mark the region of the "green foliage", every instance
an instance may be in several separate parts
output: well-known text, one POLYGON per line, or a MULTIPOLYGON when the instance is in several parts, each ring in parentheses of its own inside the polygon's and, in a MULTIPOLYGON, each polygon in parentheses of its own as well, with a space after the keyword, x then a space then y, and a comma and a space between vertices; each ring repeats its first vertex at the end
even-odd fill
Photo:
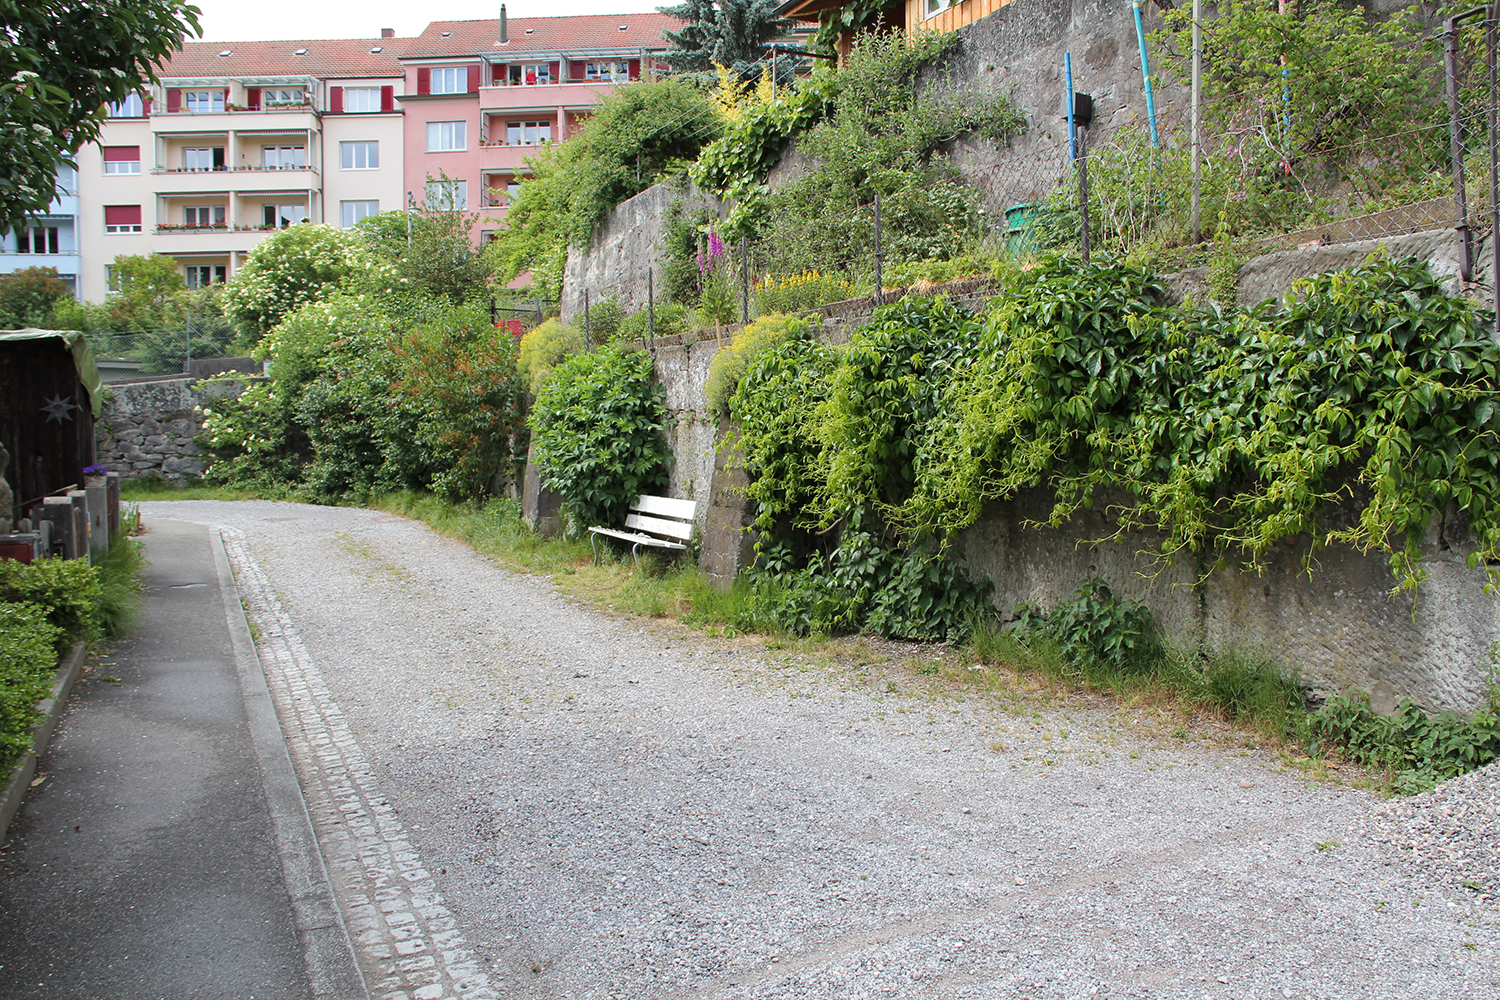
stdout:
POLYGON ((101 591, 97 571, 84 559, 67 559, 45 558, 29 564, 12 561, 0 561, 0 603, 34 605, 42 609, 46 620, 56 631, 59 652, 74 640, 94 641, 102 635, 100 612, 101 591))
POLYGON ((534 396, 538 394, 545 379, 555 367, 568 357, 582 352, 585 346, 582 331, 572 326, 566 325, 555 319, 549 319, 525 335, 520 341, 518 366, 519 374, 534 396))
POLYGON ((852 512, 837 547, 827 558, 816 552, 800 567, 785 544, 763 552, 761 565, 752 574, 752 597, 737 614, 736 627, 770 629, 800 635, 869 631, 888 638, 922 641, 961 641, 968 635, 970 624, 988 608, 989 582, 973 583, 951 558, 923 550, 898 553, 884 544, 877 533, 864 529, 862 513, 852 512))
POLYGON ((46 609, 35 604, 0 601, 0 773, 8 776, 15 763, 31 749, 32 728, 42 717, 35 704, 50 694, 61 631, 46 620, 46 609))
POLYGON ((730 343, 718 351, 710 360, 708 376, 704 387, 708 412, 712 414, 728 413, 731 396, 737 391, 741 379, 748 366, 764 351, 774 347, 784 340, 795 324, 801 326, 800 322, 783 314, 763 315, 735 333, 730 343))
POLYGON ((325 300, 334 294, 345 280, 355 276, 366 277, 375 265, 360 233, 319 224, 302 223, 280 231, 257 244, 250 252, 244 265, 237 270, 226 291, 224 306, 226 316, 258 337, 266 336, 285 318, 305 304, 325 300))
POLYGON ((112 537, 106 555, 95 568, 99 583, 98 617, 104 634, 117 637, 131 631, 141 619, 143 607, 140 595, 145 583, 139 574, 145 565, 140 542, 128 536, 139 526, 139 512, 130 505, 122 505, 121 517, 122 527, 121 533, 112 537))
POLYGON ((118 255, 112 265, 117 290, 108 300, 114 330, 151 330, 166 325, 177 325, 181 312, 177 302, 186 289, 184 276, 178 272, 176 259, 155 253, 148 255, 118 255))
POLYGON ((643 309, 622 318, 615 333, 614 341, 623 344, 645 344, 651 336, 659 337, 670 336, 685 332, 689 329, 693 316, 692 312, 680 302, 664 303, 657 301, 654 311, 643 309), (653 320, 648 330, 648 317, 653 320))
POLYGON ((830 112, 799 137, 799 152, 813 164, 806 173, 765 200, 761 256, 790 272, 830 267, 830 262, 854 262, 866 268, 873 259, 875 195, 882 196, 885 251, 893 261, 956 256, 971 248, 987 228, 976 192, 960 183, 936 153, 941 144, 971 132, 999 143, 1023 129, 1026 120, 1006 100, 951 90, 939 96, 918 93, 917 76, 922 69, 941 65, 959 46, 957 35, 923 35, 914 39, 888 34, 862 37, 831 85, 835 91, 830 112))
POLYGON ((630 503, 637 495, 657 493, 666 486, 668 454, 663 436, 667 417, 662 386, 652 380, 652 359, 646 354, 609 347, 564 361, 544 384, 531 413, 533 454, 548 485, 565 497, 576 525, 623 525, 630 503))
POLYGON ((586 335, 591 344, 603 344, 615 339, 625 318, 624 310, 615 299, 611 298, 592 304, 588 310, 586 335))
POLYGON ((61 281, 55 267, 28 267, 0 276, 0 331, 32 327, 44 328, 57 303, 71 298, 67 285, 61 281))
POLYGON ((493 261, 476 247, 471 233, 480 216, 439 208, 425 202, 412 212, 388 211, 362 220, 355 228, 375 256, 390 263, 394 278, 404 295, 439 298, 458 304, 484 286, 493 272, 493 261))
POLYGON ((298 309, 274 330, 263 345, 272 357, 268 382, 252 385, 236 400, 222 401, 206 412, 200 441, 215 459, 204 476, 212 484, 251 486, 274 494, 294 491, 321 503, 366 498, 374 491, 427 488, 453 499, 482 497, 500 491, 512 474, 516 449, 525 449, 520 417, 520 383, 512 338, 490 326, 486 311, 479 303, 457 306, 445 300, 417 299, 401 305, 411 325, 395 323, 366 296, 343 293, 298 309))
POLYGON ((618 88, 602 99, 593 114, 566 143, 545 147, 529 165, 533 175, 524 182, 506 217, 506 227, 486 251, 501 280, 508 281, 527 271, 554 298, 558 297, 568 244, 587 245, 599 220, 615 206, 670 175, 684 172, 702 147, 719 136, 723 124, 707 95, 687 81, 670 78, 660 81, 640 81, 618 88))
POLYGON ((852 283, 847 274, 822 272, 813 270, 781 275, 768 275, 756 282, 756 303, 760 313, 797 313, 817 309, 825 304, 857 298, 866 288, 852 283))
POLYGON ((105 106, 158 81, 157 68, 181 47, 185 33, 199 34, 198 8, 176 0, 71 0, 67 3, 38 3, 33 0, 0 0, 0 104, 0 221, 0 232, 25 228, 34 216, 46 214, 55 194, 57 169, 87 142, 98 138, 105 116, 105 106))
POLYGON ((840 36, 852 39, 860 35, 865 29, 882 24, 884 12, 889 5, 885 0, 851 0, 842 6, 825 10, 819 16, 819 27, 811 42, 814 50, 831 55, 837 53, 840 36))
POLYGON ((1164 558, 1183 550, 1206 553, 1211 564, 1234 553, 1257 565, 1278 540, 1306 533, 1316 546, 1333 542, 1387 552, 1401 586, 1417 585, 1420 532, 1449 504, 1464 512, 1475 539, 1471 564, 1490 558, 1500 542, 1500 451, 1495 448, 1499 353, 1470 302, 1445 297, 1424 265, 1374 260, 1351 272, 1322 275, 1296 285, 1297 299, 1276 310, 1269 303, 1235 313, 1160 305, 1161 286, 1150 272, 1122 264, 1053 262, 1021 274, 985 320, 984 349, 972 362, 957 369, 916 462, 917 489, 897 517, 908 530, 946 534, 971 524, 985 503, 1033 486, 1046 486, 1057 498, 1049 522, 1059 526, 1108 489, 1117 531, 1159 530, 1164 558))
POLYGON ((1394 790, 1405 795, 1425 791, 1450 778, 1472 771, 1500 758, 1500 716, 1492 705, 1469 720, 1448 711, 1431 716, 1404 699, 1390 716, 1373 713, 1366 698, 1337 696, 1328 699, 1311 717, 1309 751, 1316 754, 1319 743, 1363 765, 1387 769, 1393 776, 1394 790))
MULTIPOLYGON (((713 77, 716 67, 726 67, 742 81, 749 83, 759 78, 772 61, 765 44, 788 34, 797 24, 791 19, 779 17, 779 0, 685 0, 678 4, 657 9, 685 24, 680 30, 662 32, 668 46, 661 57, 674 73, 695 75, 706 81, 713 77)), ((802 60, 782 55, 776 61, 778 83, 791 83, 802 60)))
POLYGON ((1028 606, 1021 609, 1018 633, 1024 641, 1037 634, 1048 636, 1069 656, 1085 669, 1129 672, 1149 670, 1156 666, 1163 651, 1152 614, 1148 608, 1136 602, 1116 600, 1110 589, 1101 579, 1090 579, 1081 584, 1073 600, 1059 603, 1050 614, 1043 616, 1038 609, 1028 606))
POLYGON ((662 288, 669 300, 688 306, 698 305, 703 289, 703 276, 701 266, 705 234, 714 217, 705 206, 692 213, 685 213, 681 201, 674 201, 668 211, 662 241, 662 248, 665 258, 662 270, 662 288))

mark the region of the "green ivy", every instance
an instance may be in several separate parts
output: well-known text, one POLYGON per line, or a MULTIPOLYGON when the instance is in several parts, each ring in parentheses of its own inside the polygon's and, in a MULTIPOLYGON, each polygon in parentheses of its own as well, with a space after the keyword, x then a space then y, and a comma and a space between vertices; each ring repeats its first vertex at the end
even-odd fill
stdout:
POLYGON ((42 717, 35 704, 50 694, 52 680, 58 658, 57 647, 64 634, 61 629, 47 621, 47 609, 36 604, 0 601, 0 773, 8 776, 14 763, 30 750, 33 726, 42 717))
POLYGON ((663 435, 666 423, 663 387, 652 379, 652 359, 647 353, 623 351, 613 345, 591 354, 572 356, 556 368, 543 386, 531 413, 533 455, 548 486, 566 498, 575 526, 623 525, 631 501, 638 495, 659 493, 667 484, 668 453, 663 435))

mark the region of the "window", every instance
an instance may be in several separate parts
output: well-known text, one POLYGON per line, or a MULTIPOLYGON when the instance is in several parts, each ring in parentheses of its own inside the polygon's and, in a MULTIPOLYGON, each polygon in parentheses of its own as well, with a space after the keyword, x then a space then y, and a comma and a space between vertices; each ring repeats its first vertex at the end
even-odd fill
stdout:
POLYGON ((551 64, 547 63, 533 64, 513 65, 509 67, 510 84, 515 85, 546 85, 551 83, 551 64))
POLYGON ((207 227, 212 226, 222 226, 226 225, 225 206, 197 206, 185 208, 185 224, 189 226, 207 227))
POLYGON ((226 280, 226 265, 187 265, 186 270, 186 287, 193 289, 206 287, 212 284, 223 284, 226 280))
POLYGON ((140 233, 142 229, 142 210, 140 205, 120 205, 116 206, 105 206, 105 233, 140 233))
POLYGON ((377 169, 379 165, 379 141, 340 142, 341 169, 356 170, 377 169))
POLYGON ((380 88, 374 88, 345 88, 344 93, 344 112, 381 112, 381 99, 380 88))
POLYGON ((427 182, 425 193, 426 206, 429 210, 440 211, 465 211, 467 207, 467 180, 445 179, 439 180, 431 180, 427 182))
POLYGON ((466 149, 466 121, 427 123, 427 151, 458 151, 466 149))
POLYGON ((144 103, 140 94, 131 94, 121 101, 108 104, 108 116, 112 118, 144 117, 144 103))
POLYGON ((306 207, 302 205, 263 205, 263 224, 265 228, 287 228, 295 224, 305 221, 307 216, 306 207))
POLYGON ((507 122, 506 141, 508 145, 525 145, 530 146, 551 141, 551 121, 529 121, 527 122, 507 122))
POLYGON ((183 149, 183 168, 190 172, 221 170, 225 170, 224 147, 198 147, 183 149))
POLYGON ((924 17, 930 17, 946 9, 950 6, 950 0, 924 0, 924 17))
POLYGON ((121 290, 119 279, 114 264, 106 264, 106 285, 107 291, 113 292, 117 292, 121 290))
POLYGON ((140 146, 104 146, 103 150, 103 171, 106 175, 113 174, 140 174, 140 146))
POLYGON ((225 111, 224 100, 224 92, 219 90, 213 91, 184 91, 183 96, 185 109, 190 113, 198 113, 221 112, 225 111))
POLYGON ((375 200, 359 200, 357 201, 344 201, 340 202, 341 214, 341 226, 349 229, 364 219, 379 213, 379 202, 375 200))
POLYGON ((306 167, 305 146, 262 146, 262 166, 266 169, 274 170, 299 169, 306 167))
POLYGON ((610 61, 608 62, 589 62, 585 64, 585 78, 589 80, 624 81, 629 80, 629 63, 624 61, 610 61))
POLYGON ((292 106, 299 106, 306 103, 305 91, 298 89, 262 88, 262 98, 265 107, 292 106))
POLYGON ((55 227, 32 227, 18 231, 16 253, 27 254, 59 253, 59 229, 55 227))
POLYGON ((468 66, 451 66, 449 67, 435 67, 431 69, 430 94, 462 94, 468 92, 468 66))

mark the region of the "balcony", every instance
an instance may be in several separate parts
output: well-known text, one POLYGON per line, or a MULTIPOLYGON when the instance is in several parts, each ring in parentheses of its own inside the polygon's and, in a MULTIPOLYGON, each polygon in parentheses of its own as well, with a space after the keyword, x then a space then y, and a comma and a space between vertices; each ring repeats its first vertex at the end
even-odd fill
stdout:
POLYGON ((482 86, 479 92, 480 111, 499 111, 560 108, 591 108, 599 98, 612 91, 619 84, 604 80, 578 80, 551 84, 482 86))
POLYGON ((155 168, 150 173, 167 177, 155 185, 160 193, 167 196, 250 191, 303 191, 321 186, 317 169, 312 167, 268 168, 256 166, 242 166, 231 169, 203 170, 180 168, 155 168))
POLYGON ((318 128, 317 113, 306 103, 300 105, 272 108, 254 111, 232 107, 222 112, 160 112, 153 110, 151 120, 154 131, 160 134, 182 134, 225 133, 236 130, 263 132, 273 130, 289 132, 297 132, 318 128))
POLYGON ((535 158, 544 152, 547 146, 539 144, 531 145, 509 144, 502 142, 492 142, 480 146, 480 170, 491 172, 500 171, 514 173, 525 171, 525 160, 535 158))
POLYGON ((10 253, 0 252, 0 273, 8 273, 25 268, 40 267, 50 267, 55 269, 59 275, 77 276, 81 271, 80 255, 76 253, 39 254, 35 253, 10 253))
POLYGON ((274 230, 259 227, 219 225, 193 227, 182 225, 158 225, 151 231, 160 238, 153 246, 153 251, 172 256, 203 256, 248 251, 274 230))

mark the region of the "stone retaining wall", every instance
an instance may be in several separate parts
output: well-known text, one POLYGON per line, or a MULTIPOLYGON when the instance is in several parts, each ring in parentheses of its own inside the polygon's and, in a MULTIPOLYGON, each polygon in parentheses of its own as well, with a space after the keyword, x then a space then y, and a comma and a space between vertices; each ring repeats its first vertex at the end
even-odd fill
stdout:
POLYGON ((232 380, 201 381, 185 378, 112 385, 97 424, 96 461, 120 473, 124 480, 155 477, 179 483, 201 476, 206 465, 194 440, 202 428, 202 408, 211 408, 213 401, 237 397, 249 382, 232 380))

